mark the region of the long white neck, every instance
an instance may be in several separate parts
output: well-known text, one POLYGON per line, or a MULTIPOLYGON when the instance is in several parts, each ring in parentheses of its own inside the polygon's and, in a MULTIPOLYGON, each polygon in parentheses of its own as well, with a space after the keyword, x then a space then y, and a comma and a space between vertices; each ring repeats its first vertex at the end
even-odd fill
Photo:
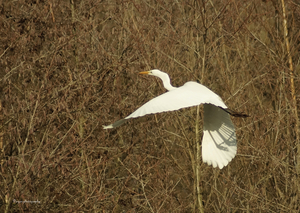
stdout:
POLYGON ((176 87, 173 87, 171 84, 169 76, 167 73, 164 73, 158 77, 162 78, 161 79, 165 88, 169 91, 176 89, 176 87))

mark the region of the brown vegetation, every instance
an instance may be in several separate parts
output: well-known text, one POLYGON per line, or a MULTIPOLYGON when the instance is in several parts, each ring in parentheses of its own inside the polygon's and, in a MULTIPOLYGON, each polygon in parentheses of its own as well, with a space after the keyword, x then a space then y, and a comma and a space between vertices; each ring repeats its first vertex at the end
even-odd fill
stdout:
POLYGON ((300 6, 298 1, 255 0, 249 1, 232 0, 220 1, 182 1, 164 0, 160 1, 144 0, 113 1, 107 0, 66 1, 56 0, 28 0, 12 1, 4 0, 0 6, 0 86, 1 90, 0 169, 1 212, 75 212, 79 211, 116 212, 243 212, 300 212, 300 183, 296 158, 300 159, 299 127, 297 115, 299 107, 300 31, 300 6), (174 86, 179 86, 190 80, 198 80, 221 96, 231 109, 249 114, 249 118, 232 118, 237 128, 238 154, 228 166, 220 170, 200 162, 199 187, 201 195, 197 196, 194 165, 196 141, 196 107, 134 119, 113 130, 102 130, 102 124, 106 125, 126 116, 147 101, 165 91, 159 79, 149 76, 138 76, 137 72, 157 68, 169 73, 174 86), (286 15, 283 16, 282 1, 285 5, 286 15), (284 19, 288 33, 285 38, 284 19), (39 202, 19 203, 26 200, 39 202))

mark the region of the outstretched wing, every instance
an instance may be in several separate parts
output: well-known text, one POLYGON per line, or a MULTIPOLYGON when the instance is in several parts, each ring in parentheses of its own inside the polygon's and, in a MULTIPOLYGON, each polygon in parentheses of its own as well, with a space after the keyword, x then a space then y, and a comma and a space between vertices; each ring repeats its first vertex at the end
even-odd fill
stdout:
POLYGON ((131 114, 124 119, 118 121, 113 124, 104 127, 103 129, 114 128, 123 124, 127 119, 139 117, 149 114, 161 113, 162 112, 178 110, 184 108, 195 106, 202 104, 212 104, 219 107, 227 108, 221 98, 216 94, 206 87, 198 83, 194 82, 188 82, 184 84, 184 85, 180 87, 165 93, 149 101, 143 105, 131 114))
POLYGON ((202 158, 204 163, 205 161, 208 165, 212 165, 214 168, 218 166, 221 170, 225 166, 235 157, 237 150, 237 144, 236 139, 235 128, 230 118, 229 114, 220 108, 210 104, 204 104, 204 120, 203 131, 204 133, 202 141, 202 158))

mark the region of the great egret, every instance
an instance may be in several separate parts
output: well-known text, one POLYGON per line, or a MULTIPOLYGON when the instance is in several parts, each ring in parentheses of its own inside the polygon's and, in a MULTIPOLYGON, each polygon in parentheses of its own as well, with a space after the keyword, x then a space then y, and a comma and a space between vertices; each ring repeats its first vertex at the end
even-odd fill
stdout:
POLYGON ((202 161, 214 167, 218 166, 221 170, 225 166, 235 157, 237 150, 237 146, 235 128, 230 118, 230 115, 241 117, 246 117, 248 115, 236 113, 228 109, 227 107, 219 96, 203 85, 191 81, 178 88, 171 85, 169 76, 168 74, 157 69, 152 69, 154 70, 139 73, 142 74, 152 75, 158 77, 162 80, 164 87, 169 91, 159 96, 154 98, 143 105, 131 114, 123 119, 119 120, 114 123, 107 126, 103 126, 104 129, 108 129, 117 127, 123 124, 127 120, 133 118, 140 117, 145 115, 177 110, 188 107, 196 106, 204 103, 204 118, 202 146, 202 161))

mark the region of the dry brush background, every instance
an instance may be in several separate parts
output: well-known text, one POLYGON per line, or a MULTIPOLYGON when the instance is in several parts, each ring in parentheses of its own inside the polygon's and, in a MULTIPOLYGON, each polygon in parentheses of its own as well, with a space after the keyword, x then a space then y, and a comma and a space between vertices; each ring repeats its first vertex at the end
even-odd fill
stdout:
MULTIPOLYGON (((1 164, 0 187, 1 195, 0 212, 70 212, 83 211, 114 212, 300 212, 300 180, 297 159, 300 155, 298 114, 299 102, 299 92, 300 5, 298 1, 260 0, 245 1, 235 0, 217 1, 129 0, 125 1, 93 0, 79 1, 39 0, 3 1, 0 5, 0 49, 1 127, 0 132, 1 164), (149 76, 138 76, 137 72, 152 69, 158 68, 169 73, 174 86, 180 86, 190 80, 198 80, 221 96, 228 106, 234 110, 251 114, 250 118, 232 118, 237 130, 238 154, 228 166, 220 170, 199 162, 201 194, 197 194, 195 182, 194 159, 196 139, 196 107, 179 111, 153 115, 131 120, 117 129, 103 130, 101 125, 106 125, 126 116, 147 101, 165 91, 159 79, 149 76), (285 19, 288 33, 286 38, 284 32, 285 19), (26 200, 40 203, 17 203, 26 200), (283 13, 283 2, 286 10, 286 17, 283 13), (287 38, 290 44, 290 50, 286 45, 287 38), (296 93, 291 89, 294 84, 296 93)), ((202 126, 202 119, 200 119, 200 133, 202 126)))

